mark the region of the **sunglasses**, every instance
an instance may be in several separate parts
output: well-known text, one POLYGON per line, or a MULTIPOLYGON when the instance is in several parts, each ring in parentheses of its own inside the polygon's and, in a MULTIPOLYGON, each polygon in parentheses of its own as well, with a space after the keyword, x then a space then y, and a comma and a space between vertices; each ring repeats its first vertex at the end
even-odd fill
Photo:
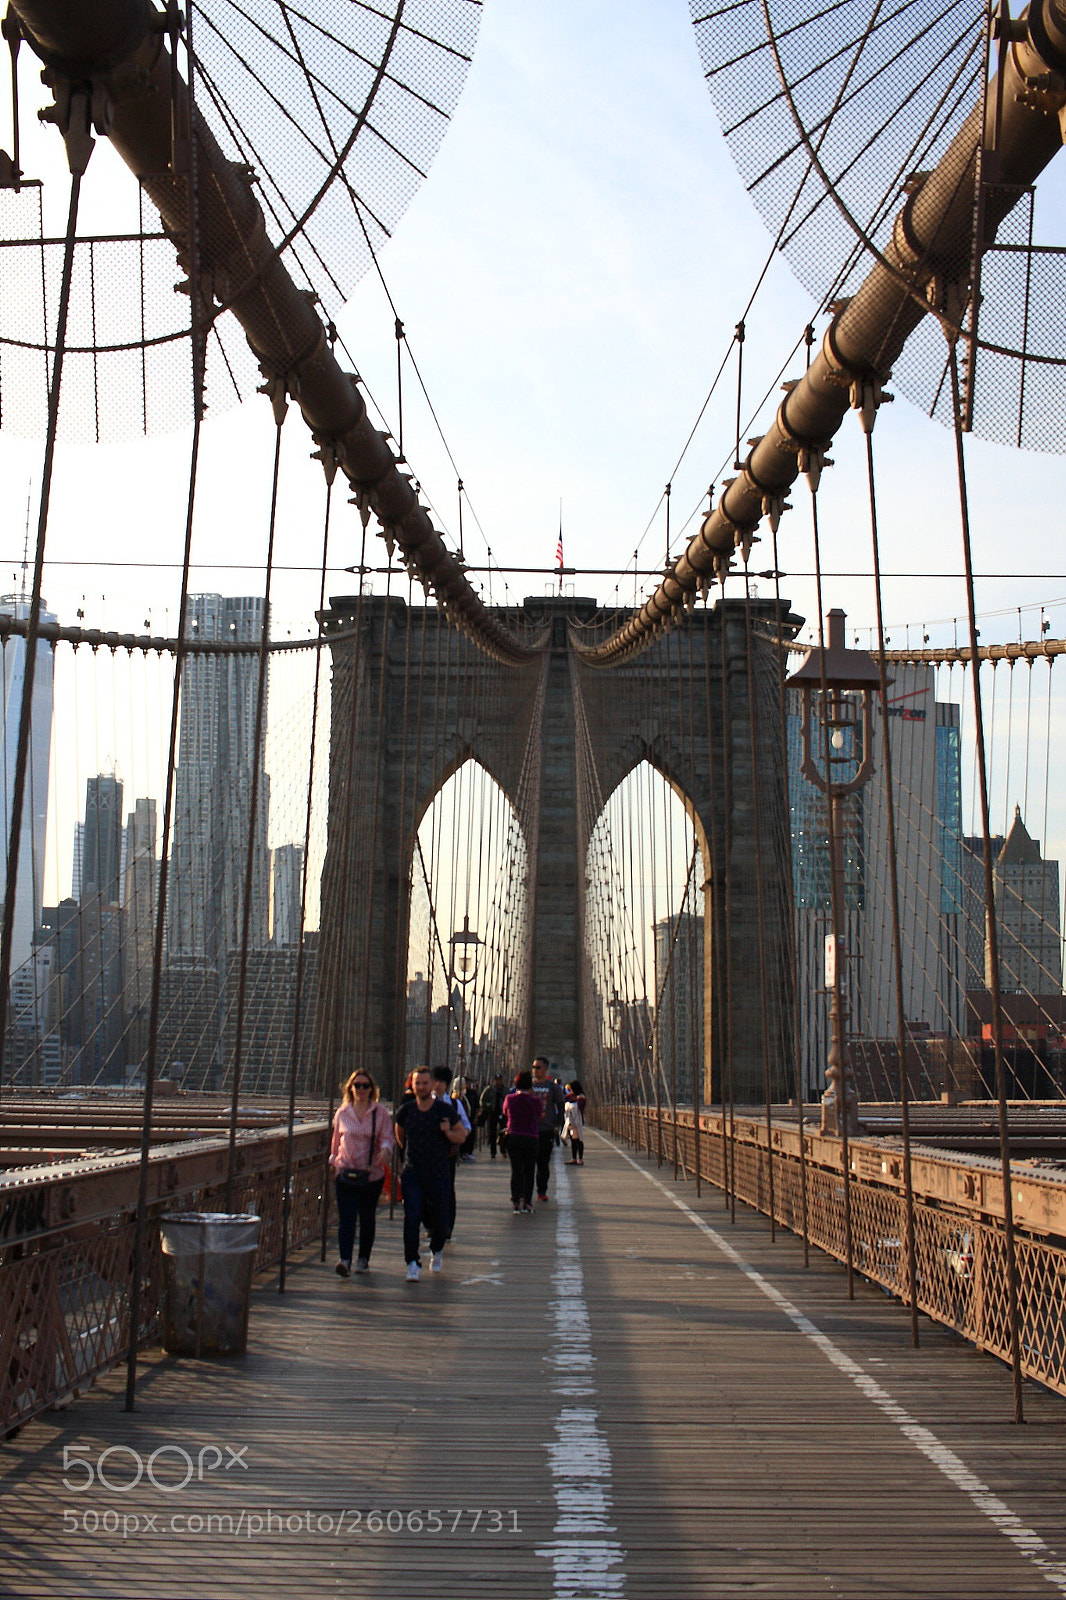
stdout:
POLYGON ((358 1090, 362 1089, 371 1090, 373 1085, 366 1081, 356 1081, 353 1085, 354 1089, 358 1090))

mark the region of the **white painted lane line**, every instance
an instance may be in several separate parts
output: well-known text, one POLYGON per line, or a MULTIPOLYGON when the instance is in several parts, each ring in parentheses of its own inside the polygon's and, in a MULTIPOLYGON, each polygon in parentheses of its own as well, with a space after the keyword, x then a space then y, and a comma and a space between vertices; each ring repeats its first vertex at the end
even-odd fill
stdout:
POLYGON ((596 1130, 592 1131, 674 1204, 781 1312, 858 1388, 945 1477, 969 1499, 977 1511, 993 1524, 1051 1585, 1066 1595, 1066 1565, 1034 1530, 1030 1529, 964 1462, 929 1429, 917 1421, 887 1391, 740 1255, 733 1245, 610 1138, 596 1130))
POLYGON ((612 1520, 611 1453, 594 1404, 596 1396, 589 1313, 584 1294, 579 1240, 568 1175, 559 1167, 557 1180, 556 1265, 552 1280, 555 1297, 550 1304, 552 1326, 551 1349, 545 1360, 552 1372, 551 1391, 563 1400, 554 1424, 555 1440, 547 1445, 556 1509, 553 1541, 537 1549, 536 1555, 552 1562, 554 1571, 553 1600, 608 1600, 625 1592, 624 1553, 618 1541, 607 1536, 618 1532, 612 1520))

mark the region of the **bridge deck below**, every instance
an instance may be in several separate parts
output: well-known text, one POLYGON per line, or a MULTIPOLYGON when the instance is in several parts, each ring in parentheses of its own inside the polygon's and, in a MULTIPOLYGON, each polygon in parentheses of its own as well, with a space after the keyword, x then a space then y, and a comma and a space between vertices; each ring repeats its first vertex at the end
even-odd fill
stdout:
POLYGON ((1026 1597, 1066 1591, 1066 1410, 1059 1398, 1028 1388, 1028 1427, 1012 1426, 1009 1372, 923 1320, 921 1351, 911 1350, 906 1312, 860 1280, 849 1304, 840 1268, 816 1254, 805 1272, 799 1242, 743 1210, 731 1227, 720 1194, 680 1182, 591 1135, 584 1169, 556 1167, 552 1202, 531 1219, 512 1216, 499 1161, 461 1169, 459 1221, 443 1274, 405 1283, 397 1221, 382 1220, 372 1274, 343 1282, 310 1255, 295 1268, 284 1298, 267 1281, 256 1292, 248 1357, 200 1364, 147 1355, 135 1415, 124 1414, 117 1374, 64 1412, 48 1415, 2 1449, 3 1595, 265 1600, 271 1595, 356 1595, 362 1600, 468 1600, 476 1593, 513 1600, 619 1596, 714 1600, 734 1595, 880 1597, 1026 1597), (112 1487, 73 1488, 101 1467, 112 1487), (125 1489, 155 1451, 153 1475, 125 1489))

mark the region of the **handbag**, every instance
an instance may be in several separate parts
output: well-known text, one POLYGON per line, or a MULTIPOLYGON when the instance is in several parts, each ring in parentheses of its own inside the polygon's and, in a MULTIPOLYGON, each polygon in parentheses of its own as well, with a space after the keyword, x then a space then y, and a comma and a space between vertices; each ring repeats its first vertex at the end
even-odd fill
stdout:
POLYGON ((369 1186, 369 1169, 361 1169, 349 1168, 338 1171, 338 1179, 351 1191, 357 1193, 366 1192, 369 1186))

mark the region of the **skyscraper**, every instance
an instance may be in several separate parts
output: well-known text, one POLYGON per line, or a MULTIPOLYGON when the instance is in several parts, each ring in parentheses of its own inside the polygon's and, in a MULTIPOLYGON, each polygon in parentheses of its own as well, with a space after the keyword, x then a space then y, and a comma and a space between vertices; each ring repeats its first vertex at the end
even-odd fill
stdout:
POLYGON ((81 899, 83 903, 97 895, 106 903, 120 904, 123 898, 120 873, 122 853, 122 814, 123 784, 116 776, 102 773, 87 780, 85 814, 82 846, 81 899))
MULTIPOLYGON (((50 748, 53 707, 53 661, 51 645, 39 641, 36 649, 29 748, 20 831, 15 915, 13 924, 12 971, 30 958, 34 933, 41 915, 48 797, 50 748)), ((0 689, 3 699, 3 790, 0 802, 2 833, 0 840, 0 900, 5 895, 19 728, 26 663, 26 640, 12 635, 0 652, 0 689)), ((29 617, 30 605, 28 598, 11 595, 0 597, 0 614, 23 621, 29 617)), ((41 622, 55 622, 57 617, 42 605, 41 622)))
MULTIPOLYGON (((1039 842, 1029 835, 1017 805, 1013 822, 994 864, 994 890, 999 939, 1000 984, 1003 991, 1037 996, 1061 994, 1062 986, 1059 886, 1059 862, 1042 859, 1039 842)), ((987 940, 985 948, 986 984, 991 983, 991 955, 987 940)))
POLYGON ((655 986, 658 1002, 655 1053, 661 1074, 661 1092, 666 1100, 676 1094, 681 1104, 693 1101, 693 1085, 703 1081, 704 995, 704 923, 702 915, 679 913, 655 922, 655 986))
POLYGON ((125 832, 125 905, 126 913, 125 998, 128 1064, 135 1065, 144 1060, 147 1044, 155 927, 157 882, 156 837, 156 799, 141 797, 136 800, 134 810, 128 814, 125 832))
POLYGON ((277 847, 273 852, 273 942, 275 946, 284 947, 296 945, 298 941, 301 904, 301 890, 304 848, 295 844, 286 844, 277 847))
MULTIPOLYGON (((187 657, 182 678, 171 890, 168 907, 168 959, 205 962, 223 978, 228 954, 241 942, 253 772, 256 703, 259 675, 258 657, 254 651, 244 654, 198 654, 187 657)), ((189 633, 194 640, 258 644, 264 624, 264 604, 260 597, 229 598, 205 593, 189 597, 189 633)), ((260 751, 248 947, 261 950, 268 942, 270 859, 267 835, 269 784, 260 751)))

